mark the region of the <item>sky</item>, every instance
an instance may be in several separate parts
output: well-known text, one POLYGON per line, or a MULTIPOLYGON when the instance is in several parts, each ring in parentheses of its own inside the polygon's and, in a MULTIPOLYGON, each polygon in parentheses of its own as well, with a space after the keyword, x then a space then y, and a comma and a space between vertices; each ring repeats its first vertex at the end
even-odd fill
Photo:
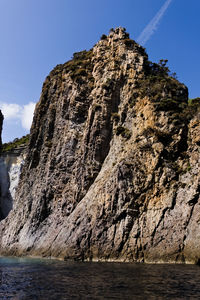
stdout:
POLYGON ((199 83, 200 71, 200 61, 199 57, 200 41, 199 35, 200 23, 199 13, 200 9, 200 0, 81 0, 0 0, 0 108, 4 115, 4 121, 2 137, 4 143, 27 134, 31 125, 35 103, 39 101, 42 85, 49 72, 58 64, 63 63, 70 59, 74 52, 91 49, 100 38, 102 34, 108 34, 110 29, 120 26, 125 27, 131 38, 139 42, 145 47, 151 61, 157 62, 161 59, 168 59, 168 66, 172 72, 176 72, 178 79, 189 88, 189 98, 200 97, 200 87, 199 83))

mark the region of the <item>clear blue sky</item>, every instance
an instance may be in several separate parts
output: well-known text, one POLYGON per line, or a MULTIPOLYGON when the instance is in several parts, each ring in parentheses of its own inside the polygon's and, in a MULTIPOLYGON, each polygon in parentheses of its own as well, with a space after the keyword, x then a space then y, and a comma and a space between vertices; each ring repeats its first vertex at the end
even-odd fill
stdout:
MULTIPOLYGON (((137 39, 145 27, 155 16, 167 0, 58 0, 0 0, 0 38, 1 42, 0 51, 0 105, 13 104, 18 105, 11 109, 10 119, 4 120, 3 141, 8 141, 26 134, 29 130, 23 128, 20 122, 26 106, 31 102, 38 102, 43 81, 53 67, 70 59, 73 53, 85 49, 90 49, 99 39, 103 33, 107 34, 110 28, 119 26, 126 27, 132 39, 137 39), (12 112, 17 108, 18 114, 14 119, 12 112)), ((151 61, 158 61, 162 58, 168 60, 171 71, 176 72, 179 80, 188 86, 191 99, 200 96, 199 78, 200 72, 200 61, 199 57, 200 41, 199 35, 200 23, 199 13, 200 9, 200 0, 172 0, 169 6, 162 17, 154 33, 144 45, 151 61)))

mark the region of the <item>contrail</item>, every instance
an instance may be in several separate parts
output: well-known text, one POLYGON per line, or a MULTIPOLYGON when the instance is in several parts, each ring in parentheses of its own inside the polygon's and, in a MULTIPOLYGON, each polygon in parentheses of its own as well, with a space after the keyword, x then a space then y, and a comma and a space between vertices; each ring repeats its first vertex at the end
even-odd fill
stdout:
POLYGON ((168 7, 172 1, 173 0, 167 0, 155 16, 150 22, 144 29, 140 35, 137 39, 137 42, 142 45, 144 45, 150 38, 156 30, 158 26, 160 21, 168 7))

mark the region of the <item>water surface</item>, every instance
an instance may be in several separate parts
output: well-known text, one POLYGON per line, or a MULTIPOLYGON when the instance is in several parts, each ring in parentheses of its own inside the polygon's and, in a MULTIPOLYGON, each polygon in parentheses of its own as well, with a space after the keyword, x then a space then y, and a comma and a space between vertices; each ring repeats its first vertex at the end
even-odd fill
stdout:
POLYGON ((0 258, 0 299, 39 300, 85 299, 168 299, 200 299, 200 267, 192 265, 155 265, 120 263, 88 263, 66 262, 51 260, 28 259, 12 258, 0 258))

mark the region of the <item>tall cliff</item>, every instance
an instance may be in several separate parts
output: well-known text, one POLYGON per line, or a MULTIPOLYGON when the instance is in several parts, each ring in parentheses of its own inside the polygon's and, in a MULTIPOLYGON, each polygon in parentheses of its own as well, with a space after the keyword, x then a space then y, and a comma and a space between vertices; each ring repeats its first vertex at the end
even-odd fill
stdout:
POLYGON ((157 64, 149 62, 144 49, 131 39, 123 28, 116 28, 107 36, 103 35, 100 41, 89 51, 76 52, 72 60, 55 68, 45 80, 40 99, 36 107, 25 164, 23 168, 13 209, 8 217, 0 223, 0 254, 25 255, 40 255, 82 260, 93 260, 187 262, 199 263, 200 255, 200 175, 200 112, 197 104, 188 106, 188 92, 186 87, 170 75, 164 60, 157 64))

